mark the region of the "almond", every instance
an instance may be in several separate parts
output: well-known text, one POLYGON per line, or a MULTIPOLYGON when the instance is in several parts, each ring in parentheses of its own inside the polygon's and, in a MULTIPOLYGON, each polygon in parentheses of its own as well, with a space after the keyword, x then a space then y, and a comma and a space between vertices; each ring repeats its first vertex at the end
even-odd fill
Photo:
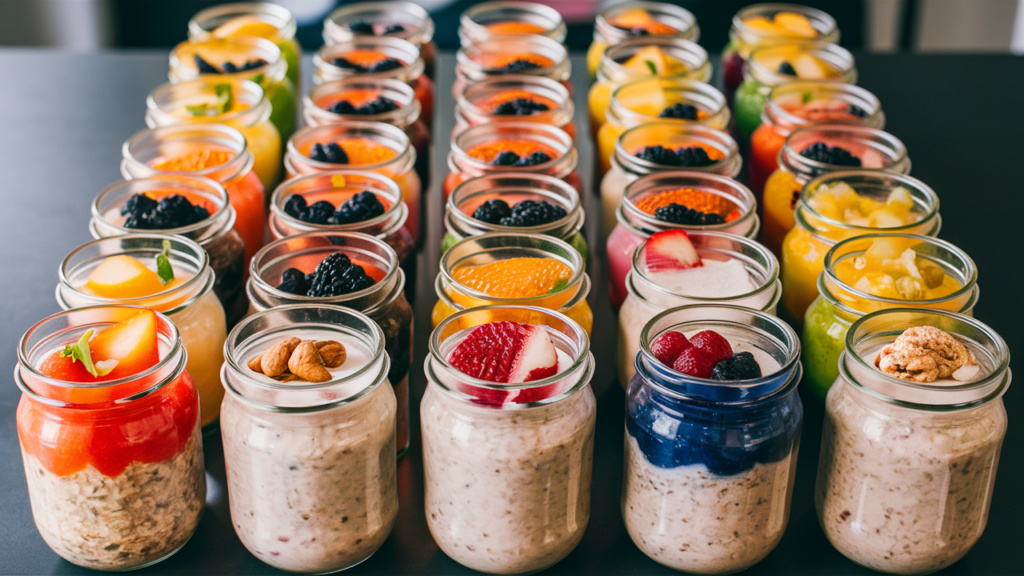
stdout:
POLYGON ((308 341, 299 343, 292 353, 287 363, 287 367, 294 374, 300 378, 312 383, 325 382, 331 380, 331 375, 325 367, 324 362, 313 342, 308 341))
POLYGON ((336 341, 317 341, 315 345, 323 361, 324 365, 328 368, 337 368, 343 365, 347 358, 347 353, 344 345, 336 341))
POLYGON ((297 338, 293 337, 280 341, 264 353, 261 358, 261 369, 264 374, 269 377, 273 377, 281 375, 289 369, 289 360, 293 353, 301 341, 297 338))
POLYGON ((262 354, 260 354, 251 359, 248 364, 248 368, 253 371, 258 372, 262 372, 261 362, 262 354))

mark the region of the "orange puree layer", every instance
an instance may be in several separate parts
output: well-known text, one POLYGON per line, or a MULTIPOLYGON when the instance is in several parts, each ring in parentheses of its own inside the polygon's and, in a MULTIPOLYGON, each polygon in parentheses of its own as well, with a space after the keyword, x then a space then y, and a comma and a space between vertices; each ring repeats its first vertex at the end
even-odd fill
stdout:
POLYGON ((152 167, 159 170, 168 171, 197 171, 224 164, 230 161, 235 155, 231 152, 216 150, 205 149, 194 151, 158 162, 153 164, 152 167))
MULTIPOLYGON (((354 64, 365 67, 370 67, 378 62, 389 58, 389 56, 382 52, 367 50, 357 50, 338 55, 354 64)), ((404 65, 407 65, 407 62, 396 59, 404 65)))
POLYGON ((675 203, 705 213, 715 213, 729 221, 736 220, 740 215, 734 203, 721 196, 696 189, 681 188, 676 190, 666 191, 643 198, 636 205, 640 210, 648 214, 654 214, 657 209, 675 203))
MULTIPOLYGON (((335 141, 343 149, 349 160, 348 165, 369 165, 376 164, 388 161, 394 158, 399 154, 396 151, 385 145, 368 138, 349 138, 335 141)), ((306 150, 307 157, 312 147, 312 143, 306 150)))
POLYGON ((503 103, 519 99, 523 99, 530 100, 536 103, 543 104, 547 106, 550 111, 558 107, 555 101, 528 91, 522 90, 509 90, 491 96, 475 104, 480 108, 487 110, 493 110, 503 103))
POLYGON ((547 28, 536 24, 525 22, 506 21, 502 22, 493 23, 486 26, 488 31, 495 34, 542 34, 547 32, 547 28))
POLYGON ((535 152, 543 152, 553 159, 562 156, 553 148, 535 141, 510 139, 508 140, 498 140, 476 145, 466 151, 469 156, 487 163, 492 162, 501 152, 510 151, 521 157, 525 157, 535 152))
POLYGON ((544 68, 554 65, 554 61, 549 58, 535 54, 528 53, 511 55, 502 55, 489 53, 480 55, 476 61, 483 66, 487 68, 496 69, 505 68, 510 64, 518 60, 523 60, 534 63, 539 67, 544 68))

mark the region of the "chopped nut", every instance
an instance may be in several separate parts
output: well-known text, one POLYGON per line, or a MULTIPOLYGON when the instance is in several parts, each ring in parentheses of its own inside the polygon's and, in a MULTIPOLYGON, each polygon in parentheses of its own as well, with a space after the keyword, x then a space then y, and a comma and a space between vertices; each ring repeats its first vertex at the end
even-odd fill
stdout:
POLYGON ((331 381, 331 375, 325 367, 324 362, 313 342, 308 341, 299 343, 292 353, 287 363, 287 367, 294 374, 300 378, 313 383, 331 381))
POLYGON ((261 358, 261 369, 264 374, 269 377, 273 377, 281 375, 289 369, 289 360, 294 351, 301 342, 298 338, 293 337, 280 341, 264 353, 261 358))
POLYGON ((347 352, 343 344, 335 341, 316 341, 315 345, 324 363, 327 368, 337 368, 343 365, 347 358, 347 352))
POLYGON ((933 382, 939 379, 952 377, 960 367, 977 365, 975 357, 962 343, 946 332, 931 326, 920 326, 907 329, 893 342, 882 349, 875 360, 875 366, 888 375, 901 379, 924 383, 933 382))

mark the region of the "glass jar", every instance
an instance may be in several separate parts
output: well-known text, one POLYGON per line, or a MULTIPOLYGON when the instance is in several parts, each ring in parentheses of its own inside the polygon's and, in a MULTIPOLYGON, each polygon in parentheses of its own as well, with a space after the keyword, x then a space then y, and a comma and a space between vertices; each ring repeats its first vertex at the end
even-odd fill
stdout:
POLYGON ((627 296, 626 278, 631 269, 635 250, 648 237, 655 232, 672 229, 682 229, 688 231, 712 231, 727 232, 750 238, 756 238, 760 225, 756 212, 756 203, 749 189, 732 179, 722 176, 698 172, 676 171, 665 171, 642 177, 629 184, 616 212, 618 223, 608 236, 606 249, 609 274, 609 295, 613 310, 618 310, 627 296), (710 225, 682 225, 657 219, 654 215, 641 209, 640 204, 646 199, 665 192, 687 189, 706 194, 716 202, 724 202, 734 208, 726 222, 710 225))
POLYGON ((388 378, 397 401, 396 442, 398 457, 404 455, 410 444, 409 421, 409 370, 412 358, 413 336, 413 311, 403 292, 406 282, 405 274, 398 266, 398 257, 394 250, 381 240, 362 233, 319 231, 289 236, 268 244, 253 261, 251 276, 246 288, 251 304, 251 313, 263 312, 268 309, 296 304, 326 304, 342 306, 365 314, 381 328, 384 338, 384 350, 390 359, 388 378), (312 273, 320 262, 332 253, 344 253, 355 264, 362 266, 375 281, 374 285, 364 290, 334 297, 312 297, 294 294, 278 289, 284 270, 295 268, 306 274, 312 273))
POLYGON ((727 276, 696 278, 678 273, 652 273, 647 270, 643 249, 646 241, 637 248, 633 255, 632 268, 625 280, 628 293, 618 315, 617 361, 619 382, 625 389, 636 373, 635 361, 640 350, 641 333, 650 320, 667 309, 687 305, 727 305, 753 309, 774 316, 782 291, 778 262, 774 256, 756 241, 729 233, 702 231, 688 232, 689 238, 705 266, 711 262, 725 264, 731 261, 739 262, 749 277, 747 285, 725 288, 723 280, 736 277, 727 276))
POLYGON ((408 300, 413 302, 416 280, 416 264, 415 241, 406 226, 408 207, 401 200, 401 192, 393 180, 375 173, 344 170, 335 170, 293 178, 285 182, 276 190, 272 199, 269 226, 270 233, 275 240, 314 231, 349 232, 361 232, 380 239, 396 253, 399 265, 405 273, 406 282, 405 291, 408 300), (364 191, 371 191, 385 207, 385 212, 380 216, 357 223, 325 225, 305 222, 284 212, 285 203, 291 195, 298 194, 304 196, 309 206, 319 201, 330 201, 336 208, 353 196, 364 191))
POLYGON ((456 52, 455 80, 452 89, 453 98, 457 100, 459 95, 470 85, 495 76, 503 76, 513 72, 519 75, 546 77, 561 83, 571 95, 574 91, 570 81, 571 63, 566 47, 557 41, 539 35, 493 35, 464 46, 456 52), (530 63, 524 67, 515 65, 523 62, 530 63))
POLYGON ((638 80, 625 84, 614 91, 607 112, 607 120, 597 132, 597 151, 600 162, 598 176, 602 177, 611 167, 611 161, 618 139, 626 130, 648 123, 661 121, 692 125, 697 124, 721 130, 727 129, 731 116, 724 96, 712 86, 699 80, 654 77, 638 80), (678 105, 696 108, 697 119, 693 120, 660 117, 664 110, 678 105))
POLYGON ((531 122, 502 122, 473 126, 453 135, 447 161, 449 172, 442 186, 443 197, 446 201, 456 187, 470 178, 498 173, 511 174, 546 174, 562 180, 580 192, 581 184, 576 169, 579 157, 572 138, 563 130, 548 125, 531 122), (513 151, 520 148, 527 155, 537 151, 547 154, 551 160, 531 166, 499 166, 492 163, 502 151, 513 151))
POLYGON ((385 3, 377 2, 360 2, 345 5, 331 12, 324 20, 322 35, 326 46, 350 41, 358 36, 371 35, 363 31, 353 30, 353 25, 371 24, 372 35, 390 36, 405 40, 417 47, 425 65, 425 73, 431 79, 435 79, 436 71, 437 45, 433 40, 435 25, 428 12, 421 6, 413 2, 390 1, 385 3))
POLYGON ((933 190, 921 181, 908 176, 878 171, 862 171, 852 170, 830 173, 813 179, 805 186, 795 215, 796 225, 786 236, 782 246, 783 307, 795 319, 802 319, 811 302, 818 296, 817 284, 818 276, 823 272, 825 255, 838 241, 875 232, 920 234, 935 237, 941 227, 938 198, 933 190), (909 192, 913 202, 911 213, 919 220, 902 226, 879 228, 854 225, 820 215, 807 202, 822 186, 843 181, 863 197, 884 201, 895 187, 901 186, 909 192))
POLYGON ((770 67, 765 62, 775 62, 785 54, 799 53, 800 56, 811 56, 829 68, 822 71, 821 79, 849 84, 856 84, 857 72, 853 56, 849 51, 837 45, 825 42, 783 44, 759 48, 752 52, 749 59, 743 82, 735 92, 733 101, 736 133, 741 141, 748 139, 759 125, 768 95, 774 87, 796 80, 809 79, 798 76, 799 72, 785 73, 770 67))
POLYGON ((274 42, 278 47, 287 66, 287 75, 293 86, 299 88, 301 81, 300 64, 302 49, 295 37, 297 26, 294 16, 285 7, 269 2, 241 2, 214 6, 200 11, 193 16, 188 23, 189 41, 198 42, 213 38, 224 38, 239 35, 257 36, 274 42))
POLYGON ((885 117, 878 99, 865 89, 856 86, 828 81, 802 81, 786 83, 771 90, 762 113, 760 126, 751 135, 748 170, 751 189, 761 204, 764 186, 769 176, 778 168, 778 155, 784 144, 787 136, 796 128, 811 124, 830 123, 852 124, 879 129, 884 129, 885 117))
POLYGON ((264 189, 254 169, 254 156, 248 149, 245 137, 237 130, 228 126, 216 124, 184 124, 143 130, 130 137, 122 146, 121 174, 127 180, 143 178, 184 176, 205 177, 214 180, 224 187, 236 216, 234 228, 245 242, 245 264, 262 246, 266 219, 264 189))
POLYGON ((222 186, 206 178, 165 175, 160 177, 125 181, 112 184, 99 193, 92 203, 89 230, 94 239, 130 234, 144 234, 155 232, 162 234, 183 236, 199 244, 206 252, 215 279, 213 290, 225 311, 228 326, 233 326, 246 314, 248 303, 243 289, 246 264, 244 242, 234 227, 235 215, 222 186), (124 227, 127 218, 121 211, 135 194, 142 194, 154 199, 176 194, 185 196, 190 202, 208 207, 210 217, 200 222, 180 228, 154 230, 124 227))
POLYGON ((279 47, 272 41, 248 35, 241 35, 224 38, 212 38, 197 42, 189 41, 178 44, 171 52, 169 80, 174 83, 202 78, 215 81, 226 78, 250 79, 260 85, 271 105, 270 121, 274 124, 283 140, 289 138, 295 129, 297 113, 296 88, 287 75, 289 67, 279 47), (230 63, 239 68, 262 61, 262 65, 232 73, 224 72, 224 64, 230 63), (218 72, 199 71, 197 57, 216 68, 218 72))
POLYGON ((830 543, 851 560, 870 569, 897 574, 923 574, 941 570, 965 556, 985 529, 1007 417, 1001 397, 1011 383, 1007 343, 989 327, 969 317, 947 311, 895 309, 872 313, 856 321, 845 335, 846 348, 840 360, 840 376, 828 393, 814 501, 822 528, 830 543), (949 381, 926 384, 895 379, 876 369, 872 360, 879 347, 889 343, 907 327, 929 325, 953 335, 973 353, 982 369, 972 382, 949 385, 949 381))
POLYGON ((384 337, 376 323, 360 313, 338 306, 310 304, 278 307, 249 317, 233 330, 226 345, 222 378, 226 393, 221 427, 232 523, 243 545, 260 560, 278 569, 303 573, 330 573, 356 565, 370 557, 386 540, 396 520, 398 505, 395 451, 396 400, 387 379, 389 360, 384 350, 384 337), (308 340, 341 342, 347 356, 340 368, 329 370, 331 379, 320 384, 303 381, 279 382, 249 368, 249 362, 275 344, 291 337, 308 340))
POLYGON ((518 74, 508 74, 489 78, 467 86, 457 97, 455 112, 456 126, 452 133, 457 133, 470 126, 501 122, 536 122, 550 125, 563 130, 575 141, 576 133, 573 117, 575 110, 570 92, 560 83, 547 77, 518 74), (495 109, 502 104, 519 98, 527 99, 547 107, 547 110, 533 112, 529 114, 498 114, 495 109))
POLYGON ((684 170, 704 172, 735 178, 742 168, 742 159, 735 141, 724 131, 703 126, 661 121, 640 125, 623 132, 616 141, 610 169, 601 180, 600 188, 601 200, 602 234, 607 237, 617 224, 616 213, 621 202, 626 188, 630 183, 643 176, 662 171, 683 169, 677 166, 662 164, 639 157, 646 147, 659 146, 673 150, 690 147, 701 147, 714 162, 706 166, 687 166, 684 170))
POLYGON ((333 81, 356 76, 363 78, 394 79, 409 84, 421 106, 421 116, 428 127, 432 125, 434 115, 435 85, 425 73, 425 65, 418 48, 409 42, 400 38, 379 36, 356 36, 350 40, 324 46, 313 55, 313 63, 316 70, 313 76, 314 86, 333 81), (356 64, 387 59, 397 60, 402 66, 387 70, 374 72, 336 65, 335 60, 340 58, 356 58, 356 64))
POLYGON ((165 314, 176 326, 187 355, 187 367, 199 395, 202 425, 206 433, 214 429, 220 412, 223 391, 219 381, 219 372, 223 359, 223 347, 227 332, 224 310, 213 291, 215 275, 209 264, 208 255, 201 246, 184 237, 155 234, 134 234, 91 241, 75 249, 60 264, 56 301, 64 311, 98 305, 119 305, 142 306, 165 314), (107 298, 96 295, 86 288, 90 275, 106 258, 117 255, 129 256, 152 270, 157 269, 156 258, 163 250, 165 241, 170 243, 169 261, 178 281, 159 293, 133 298, 107 298))
POLYGON ((79 340, 89 329, 98 331, 137 315, 139 308, 124 306, 96 306, 53 315, 32 326, 20 340, 14 379, 22 393, 17 410, 17 427, 34 521, 41 536, 54 552, 75 565, 103 571, 126 571, 152 565, 172 555, 189 540, 198 526, 205 504, 206 488, 197 391, 185 367, 186 355, 174 323, 158 312, 156 319, 160 361, 145 371, 128 377, 89 384, 63 381, 48 377, 38 369, 56 351, 79 340))
POLYGON ((732 100, 734 93, 743 81, 751 51, 758 47, 789 42, 799 39, 799 35, 781 34, 778 31, 750 25, 751 19, 773 17, 780 12, 792 12, 805 17, 816 33, 811 39, 825 42, 838 43, 840 34, 834 18, 822 11, 800 5, 767 3, 750 5, 742 9, 733 17, 728 42, 721 55, 723 83, 727 97, 732 100))
POLYGON ((626 528, 634 543, 649 557, 676 570, 707 574, 734 573, 752 566, 769 554, 780 541, 788 522, 803 416, 797 385, 801 375, 799 339, 786 323, 765 313, 737 307, 697 305, 668 309, 652 319, 643 329, 636 373, 628 388, 626 404, 626 449, 622 507, 626 528), (729 340, 734 350, 750 351, 762 367, 762 378, 732 381, 703 379, 685 375, 661 364, 650 352, 650 343, 669 330, 690 334, 711 329, 729 340))
POLYGON ((414 168, 418 156, 409 138, 403 130, 394 126, 378 122, 349 121, 344 123, 305 127, 288 140, 285 167, 288 177, 334 171, 340 168, 378 173, 394 181, 401 191, 402 199, 408 210, 408 217, 403 225, 419 243, 425 231, 422 198, 422 183, 414 168), (353 148, 348 149, 349 163, 337 164, 314 160, 309 156, 315 144, 342 143, 349 140, 363 161, 353 153, 353 148))
POLYGON ((550 39, 560 44, 564 44, 567 37, 567 27, 561 15, 555 8, 541 4, 527 2, 495 1, 476 4, 463 12, 460 17, 458 32, 461 46, 465 47, 474 42, 488 39, 496 35, 539 35, 550 39))
POLYGON ((422 187, 429 188, 430 176, 430 151, 431 131, 420 117, 421 107, 411 87, 404 82, 395 79, 355 76, 325 83, 315 87, 304 100, 303 118, 307 126, 317 126, 358 121, 380 122, 403 129, 416 152, 414 168, 421 181, 422 187), (377 114, 342 114, 330 110, 333 105, 344 100, 358 106, 364 103, 380 98, 385 98, 398 105, 397 109, 377 114))
POLYGON ((494 174, 470 179, 459 185, 449 197, 445 209, 445 235, 442 240, 441 248, 442 254, 462 239, 491 232, 513 232, 551 235, 564 241, 575 247, 586 264, 589 256, 588 244, 582 233, 585 215, 576 189, 557 178, 540 174, 494 174), (547 202, 565 209, 566 216, 558 220, 537 226, 515 227, 489 223, 473 217, 476 209, 489 200, 503 200, 510 206, 526 200, 547 202))
POLYGON ((565 242, 548 235, 515 233, 489 233, 467 238, 457 243, 443 254, 440 264, 440 270, 435 283, 435 290, 439 298, 432 311, 432 323, 435 328, 448 317, 462 310, 483 306, 500 305, 535 306, 563 313, 581 326, 589 336, 593 323, 593 313, 586 299, 590 289, 590 280, 585 271, 585 263, 577 250, 565 242), (554 260, 568 267, 571 277, 555 284, 554 288, 538 296, 504 298, 490 295, 470 287, 457 280, 455 276, 460 268, 484 265, 515 258, 526 258, 554 260))
POLYGON ((763 231, 760 240, 775 253, 780 254, 783 241, 795 224, 795 211, 800 200, 801 191, 810 179, 839 170, 848 170, 849 166, 833 165, 803 156, 801 152, 819 142, 843 148, 861 161, 861 169, 906 174, 910 173, 911 165, 905 145, 895 136, 877 129, 850 125, 823 124, 798 128, 787 136, 777 156, 778 166, 765 182, 761 206, 763 217, 763 231))
POLYGON ((282 142, 276 127, 269 121, 271 107, 260 86, 249 80, 230 78, 215 80, 207 78, 173 84, 163 84, 147 96, 146 125, 151 128, 183 124, 218 123, 236 128, 245 138, 247 147, 254 156, 253 170, 258 175, 266 193, 279 183, 281 178, 282 142), (225 105, 223 93, 229 94, 225 105))
POLYGON ((941 309, 972 315, 979 298, 976 266, 966 253, 949 243, 933 238, 908 234, 870 234, 845 240, 833 246, 825 256, 823 273, 818 277, 818 295, 806 312, 802 336, 805 370, 805 384, 823 398, 839 374, 839 358, 844 350, 846 334, 852 323, 867 313, 890 308, 924 308, 941 309), (855 283, 849 275, 850 271, 867 265, 866 254, 876 261, 880 258, 895 260, 907 249, 913 249, 917 256, 937 266, 945 275, 933 298, 908 299, 883 296, 870 292, 871 284, 855 283))
POLYGON ((666 3, 656 2, 630 2, 609 6, 597 14, 594 26, 593 40, 586 54, 588 72, 591 78, 595 77, 607 48, 621 43, 637 36, 678 38, 698 42, 700 34, 700 29, 693 14, 681 7, 666 3), (646 22, 632 16, 638 12, 644 12, 646 22))
POLYGON ((533 573, 554 565, 571 552, 580 541, 589 521, 596 411, 596 400, 589 384, 596 368, 585 330, 564 315, 538 308, 514 306, 489 306, 455 313, 433 331, 425 367, 427 386, 421 407, 426 518, 431 534, 441 549, 455 561, 474 570, 505 574, 533 573), (466 328, 496 321, 513 321, 545 328, 559 355, 558 375, 522 384, 501 384, 469 377, 449 364, 446 359, 469 332, 466 328), (514 395, 516 400, 501 400, 514 395))
POLYGON ((600 128, 607 120, 607 112, 614 90, 629 82, 654 76, 662 78, 683 78, 709 82, 712 74, 712 67, 709 61, 707 52, 693 41, 679 38, 642 36, 624 41, 607 50, 601 58, 596 74, 596 82, 592 85, 588 94, 591 134, 597 136, 600 128), (663 55, 664 64, 668 69, 663 72, 657 71, 657 66, 651 61, 645 61, 646 66, 639 70, 626 65, 633 57, 648 50, 653 47, 659 49, 663 55))

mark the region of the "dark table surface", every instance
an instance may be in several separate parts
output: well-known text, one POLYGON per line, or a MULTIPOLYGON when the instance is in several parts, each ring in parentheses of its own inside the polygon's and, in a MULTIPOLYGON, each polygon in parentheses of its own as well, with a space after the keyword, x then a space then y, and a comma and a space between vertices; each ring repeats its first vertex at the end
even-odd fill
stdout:
MULTIPOLYGON (((119 179, 120 145, 144 124, 145 96, 167 77, 167 55, 162 52, 125 52, 83 55, 52 51, 0 49, 5 88, 0 93, 0 256, 7 272, 0 276, 0 294, 4 298, 0 342, 7 371, 15 368, 17 340, 33 323, 59 310, 54 297, 58 264, 68 252, 90 239, 87 229, 90 201, 103 187, 119 179)), ((941 198, 942 236, 971 254, 980 269, 981 300, 974 314, 997 330, 1016 352, 1024 342, 1016 331, 1024 322, 1024 309, 1014 295, 1023 276, 1016 260, 1013 233, 1024 217, 1024 148, 1015 138, 1024 132, 1024 59, 1010 56, 859 55, 860 84, 879 96, 888 120, 887 129, 905 142, 913 162, 912 174, 932 186, 941 198)), ((593 256, 589 269, 596 286, 589 299, 595 313, 593 351, 599 366, 592 386, 599 400, 591 521, 578 549, 546 572, 576 574, 673 574, 645 556, 629 540, 619 510, 622 462, 623 393, 614 378, 615 319, 607 303, 607 276, 598 220, 592 216, 585 225, 593 256)), ((48 548, 34 527, 23 473, 14 416, 19 393, 12 380, 0 388, 0 414, 5 415, 0 435, 0 574, 89 573, 61 559, 48 548)), ((812 498, 822 415, 821 401, 806 395, 803 439, 788 531, 777 548, 748 574, 868 574, 829 546, 817 523, 812 498)), ((1012 387, 1005 398, 1010 421, 987 530, 972 552, 942 574, 1024 574, 1015 550, 1023 540, 1024 493, 1014 493, 1024 469, 1024 395, 1012 387)), ((391 537, 372 558, 350 571, 354 574, 447 574, 472 572, 449 559, 432 540, 423 514, 422 467, 415 407, 413 449, 399 462, 399 519, 391 537)), ((207 511, 194 537, 177 555, 143 572, 184 574, 277 573, 245 550, 232 529, 224 486, 224 467, 219 437, 206 439, 208 494, 207 511)), ((421 368, 430 327, 431 282, 437 271, 443 205, 436 176, 427 196, 429 235, 419 266, 415 353, 412 377, 413 407, 417 406, 425 384, 421 368)), ((451 130, 453 57, 440 58, 433 159, 435 175, 442 175, 451 130)), ((586 190, 592 190, 592 152, 586 129, 586 74, 581 57, 573 59, 581 160, 580 172, 586 190)), ((583 195, 588 214, 599 214, 597 196, 583 195)))

